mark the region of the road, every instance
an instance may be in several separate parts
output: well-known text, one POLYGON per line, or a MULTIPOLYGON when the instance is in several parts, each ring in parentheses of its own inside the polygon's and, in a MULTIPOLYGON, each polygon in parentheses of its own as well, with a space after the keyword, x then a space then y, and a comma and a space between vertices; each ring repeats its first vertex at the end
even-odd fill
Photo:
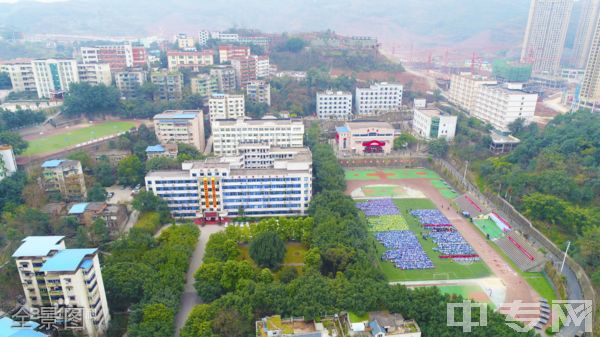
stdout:
POLYGON ((186 275, 186 282, 182 296, 179 310, 175 319, 176 328, 175 333, 175 337, 178 337, 180 331, 183 327, 191 311, 195 305, 202 303, 201 299, 198 296, 194 287, 194 276, 195 272, 201 265, 204 255, 206 244, 210 235, 224 230, 226 227, 214 225, 209 225, 201 228, 201 234, 191 259, 190 260, 190 265, 186 275))

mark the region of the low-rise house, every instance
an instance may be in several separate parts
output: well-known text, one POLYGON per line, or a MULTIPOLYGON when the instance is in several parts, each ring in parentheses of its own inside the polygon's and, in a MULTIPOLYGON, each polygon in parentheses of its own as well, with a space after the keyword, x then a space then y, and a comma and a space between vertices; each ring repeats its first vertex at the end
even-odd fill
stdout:
POLYGON ((88 203, 78 203, 71 206, 68 213, 69 216, 74 216, 78 219, 79 223, 86 226, 90 226, 96 219, 100 218, 104 220, 111 231, 120 229, 128 220, 128 213, 125 205, 115 204, 108 204, 104 202, 90 202, 88 203))
POLYGON ((41 211, 51 216, 56 218, 67 214, 67 207, 66 203, 62 202, 59 202, 55 203, 49 203, 42 207, 41 211))
POLYGON ((371 336, 376 337, 421 337, 421 332, 419 326, 414 320, 405 320, 401 314, 394 314, 387 312, 373 312, 369 314, 369 321, 366 327, 367 332, 369 332, 371 336))
POLYGON ((302 319, 296 319, 292 318, 288 319, 283 319, 278 315, 266 317, 261 320, 256 322, 256 329, 257 337, 319 337, 323 336, 323 324, 317 324, 312 321, 305 321, 302 319))
POLYGON ((111 165, 112 166, 116 167, 120 161, 131 154, 131 152, 127 150, 110 149, 112 150, 100 151, 95 153, 95 160, 98 161, 104 156, 106 156, 111 165))
POLYGON ((164 145, 159 144, 146 147, 146 154, 148 159, 159 157, 166 157, 174 159, 177 158, 178 152, 178 144, 169 143, 164 145))

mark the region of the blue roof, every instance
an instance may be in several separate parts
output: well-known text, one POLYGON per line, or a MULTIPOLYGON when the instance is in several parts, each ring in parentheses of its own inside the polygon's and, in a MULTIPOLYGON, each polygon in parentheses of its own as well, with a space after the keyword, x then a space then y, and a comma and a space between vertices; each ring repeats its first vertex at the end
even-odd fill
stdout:
POLYGON ((148 152, 164 152, 165 150, 163 146, 159 144, 158 145, 150 146, 147 147, 145 151, 148 152))
POLYGON ((51 272, 74 271, 78 269, 82 261, 87 255, 91 255, 97 252, 97 248, 93 248, 89 249, 66 249, 61 251, 47 260, 40 269, 41 272, 51 272))
POLYGON ((199 114, 191 113, 167 114, 169 113, 165 114, 161 114, 155 115, 153 119, 192 119, 196 118, 199 114))
POLYGON ((84 213, 86 208, 89 203, 79 203, 72 205, 71 208, 70 207, 68 214, 80 214, 84 213))
POLYGON ((27 322, 15 321, 8 317, 3 317, 5 318, 0 318, 0 337, 48 337, 44 334, 33 330, 39 326, 39 324, 33 321, 27 322))
POLYGON ((336 127, 336 131, 339 133, 344 132, 349 132, 348 128, 345 126, 338 126, 340 127, 336 127))
POLYGON ((47 256, 50 251, 55 250, 60 250, 64 249, 58 244, 64 239, 64 236, 29 236, 22 240, 23 243, 19 247, 12 256, 13 257, 40 256, 47 256))
POLYGON ((376 320, 369 322, 369 326, 371 329, 371 333, 374 337, 375 336, 380 333, 384 333, 384 331, 376 320))
POLYGON ((89 259, 87 259, 82 262, 81 267, 82 268, 86 270, 90 269, 93 265, 93 260, 89 259))
POLYGON ((42 164, 42 168, 53 168, 59 166, 65 160, 61 159, 56 159, 58 160, 50 160, 46 161, 42 164))

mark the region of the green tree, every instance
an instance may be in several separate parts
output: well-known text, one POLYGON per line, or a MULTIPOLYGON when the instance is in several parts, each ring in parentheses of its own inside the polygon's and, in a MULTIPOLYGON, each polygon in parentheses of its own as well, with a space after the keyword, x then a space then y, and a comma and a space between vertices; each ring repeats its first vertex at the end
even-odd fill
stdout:
POLYGON ((399 150, 409 148, 411 147, 419 141, 415 138, 415 137, 408 133, 402 133, 402 134, 394 139, 393 148, 395 150, 399 150))
POLYGON ((157 170, 163 170, 174 169, 179 168, 180 164, 177 160, 166 157, 160 156, 161 157, 156 157, 146 160, 146 172, 149 172, 157 170))
POLYGON ((212 322, 212 327, 215 334, 225 337, 245 337, 253 334, 254 330, 249 319, 243 315, 236 309, 223 309, 218 312, 212 322))
POLYGON ((127 156, 119 162, 117 169, 117 174, 119 182, 124 185, 129 186, 133 186, 143 182, 145 171, 144 167, 140 159, 136 156, 127 156))
POLYGON ((201 160, 205 158, 206 157, 197 150, 194 146, 187 144, 182 143, 178 143, 178 154, 177 158, 179 162, 182 162, 188 160, 201 160))
POLYGON ((600 226, 595 225, 585 230, 582 236, 578 239, 577 244, 579 250, 579 254, 587 267, 591 270, 598 270, 598 267, 600 267, 600 245, 597 243, 600 242, 600 226))
POLYGON ((143 294, 143 285, 148 276, 152 271, 148 266, 142 263, 134 262, 123 262, 121 263, 109 264, 104 267, 102 271, 105 284, 107 298, 113 311, 119 311, 126 310, 130 305, 141 301, 143 294))
POLYGON ((93 202, 101 202, 106 200, 107 192, 105 188, 100 184, 96 183, 88 191, 88 201, 93 202))
POLYGON ((7 144, 12 146, 15 155, 19 155, 23 153, 26 149, 28 145, 27 141, 23 140, 19 134, 14 132, 2 131, 0 134, 0 144, 7 144))
POLYGON ((297 53, 304 49, 304 48, 307 44, 307 42, 300 38, 291 38, 287 40, 281 45, 277 48, 281 51, 285 51, 293 53, 297 53))
POLYGON ((114 185, 116 181, 116 177, 114 169, 110 163, 108 158, 106 156, 102 156, 98 162, 94 170, 94 175, 96 179, 101 186, 108 187, 114 185))
POLYGON ((210 239, 206 245, 204 261, 208 263, 213 262, 224 262, 228 260, 233 260, 238 258, 241 254, 238 244, 234 240, 230 239, 226 233, 220 232, 222 233, 216 233, 211 235, 210 239))
POLYGON ((210 304, 199 304, 194 307, 190 313, 185 325, 181 331, 181 337, 210 337, 214 336, 211 324, 213 319, 216 314, 212 308, 210 304))
POLYGON ((81 151, 77 151, 69 154, 65 157, 68 159, 73 160, 80 161, 82 166, 82 169, 87 172, 93 169, 94 165, 94 162, 90 155, 86 152, 82 150, 81 151))
POLYGON ((253 238, 250 244, 249 253, 252 259, 261 267, 266 267, 275 269, 279 267, 283 261, 286 251, 285 244, 277 234, 272 232, 264 232, 253 238))
POLYGON ((286 284, 291 282, 296 278, 298 277, 298 272, 296 268, 292 266, 284 266, 279 273, 279 279, 282 283, 286 283, 286 284))
POLYGON ((445 157, 448 151, 449 147, 447 140, 444 138, 439 138, 433 140, 429 142, 429 146, 428 151, 431 155, 437 158, 441 158, 445 157))
POLYGON ((0 90, 3 90, 12 89, 12 83, 9 74, 6 72, 0 72, 0 90))
POLYGON ((63 107, 63 111, 66 115, 75 116, 84 114, 91 117, 96 115, 110 113, 115 113, 119 107, 120 94, 117 88, 112 86, 107 86, 103 84, 96 85, 92 85, 88 83, 74 83, 69 86, 69 91, 64 100, 63 107))
POLYGON ((129 336, 136 337, 145 337, 149 336, 160 337, 169 337, 173 335, 174 314, 174 310, 161 303, 155 304, 148 304, 143 307, 143 318, 140 323, 132 326, 128 333, 129 336))

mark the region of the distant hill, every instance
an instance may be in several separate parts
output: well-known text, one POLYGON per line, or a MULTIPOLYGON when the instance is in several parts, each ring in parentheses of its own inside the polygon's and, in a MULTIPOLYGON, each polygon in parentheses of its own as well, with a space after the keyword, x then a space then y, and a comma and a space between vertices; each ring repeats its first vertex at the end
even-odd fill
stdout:
POLYGON ((65 2, 45 3, 30 1, 19 1, 13 4, 0 3, 0 22, 18 29, 26 33, 55 33, 105 36, 132 35, 148 35, 171 36, 179 31, 192 33, 200 29, 224 29, 232 27, 255 28, 268 32, 293 32, 331 29, 343 34, 375 35, 384 43, 404 44, 410 42, 417 47, 449 46, 474 39, 480 43, 482 38, 492 45, 512 46, 520 43, 526 22, 530 0, 304 0, 229 0, 209 1, 187 0, 70 0, 65 2))

